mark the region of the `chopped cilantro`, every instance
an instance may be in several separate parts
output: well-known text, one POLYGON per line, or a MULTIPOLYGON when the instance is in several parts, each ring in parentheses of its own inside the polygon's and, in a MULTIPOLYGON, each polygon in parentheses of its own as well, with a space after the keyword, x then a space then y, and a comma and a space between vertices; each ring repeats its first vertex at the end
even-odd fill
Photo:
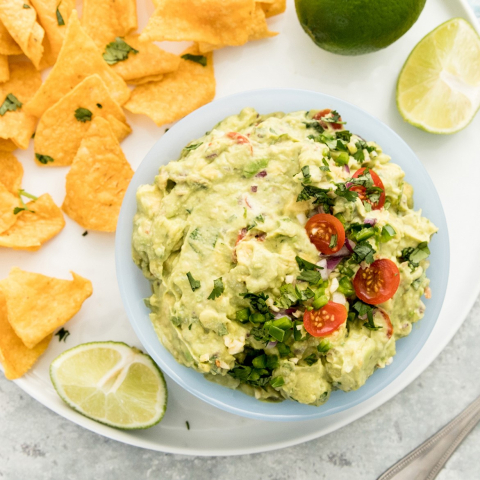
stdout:
POLYGON ((218 297, 221 296, 224 291, 224 287, 223 282, 221 277, 219 278, 214 280, 214 287, 211 293, 208 298, 209 299, 213 300, 218 297))
POLYGON ((297 294, 295 287, 291 284, 285 284, 280 287, 280 297, 274 302, 278 307, 286 309, 290 308, 297 303, 300 299, 297 294))
POLYGON ((342 130, 340 131, 336 131, 336 138, 339 139, 343 140, 348 143, 350 141, 352 134, 347 130, 342 130))
POLYGON ((257 311, 265 314, 270 313, 269 308, 266 303, 266 300, 270 297, 263 293, 258 294, 250 293, 244 293, 239 295, 249 300, 252 308, 257 311))
POLYGON ((184 422, 186 423, 187 430, 190 430, 190 425, 188 421, 184 422))
POLYGON ((207 59, 206 57, 202 55, 185 54, 181 56, 182 59, 192 61, 201 65, 204 67, 207 66, 207 59))
POLYGON ((323 267, 321 267, 305 260, 298 256, 296 256, 295 259, 298 265, 300 270, 308 270, 323 269, 323 267))
POLYGON ((15 207, 13 211, 14 215, 16 215, 23 211, 27 211, 31 213, 35 213, 35 211, 29 209, 24 202, 22 197, 26 197, 34 201, 38 199, 39 198, 29 193, 22 189, 19 189, 18 192, 20 201, 22 205, 22 207, 15 207))
POLYGON ((45 165, 49 163, 50 162, 54 162, 54 159, 51 157, 47 155, 43 155, 41 154, 35 153, 35 156, 40 163, 45 165))
POLYGON ((64 26, 65 24, 64 20, 60 12, 58 7, 57 6, 56 12, 57 24, 60 26, 64 26))
POLYGON ((284 385, 285 382, 283 377, 282 376, 278 376, 271 379, 270 384, 273 388, 278 388, 284 385))
POLYGON ((337 142, 336 148, 338 151, 347 152, 348 154, 348 149, 346 145, 342 140, 338 139, 337 142))
POLYGON ((307 165, 301 168, 304 179, 305 182, 307 183, 311 180, 310 167, 307 165))
POLYGON ((319 343, 319 344, 317 347, 317 351, 321 353, 325 353, 329 351, 331 348, 332 347, 329 341, 324 339, 319 343))
POLYGON ((74 115, 77 120, 83 123, 87 122, 92 120, 92 112, 88 109, 80 107, 76 109, 74 115))
POLYGON ((88 235, 88 231, 84 231, 82 234, 83 238, 84 237, 88 235))
POLYGON ((9 93, 5 98, 5 99, 0 107, 0 115, 3 116, 8 111, 16 111, 16 110, 21 108, 23 104, 11 93, 9 93))
POLYGON ((200 288, 201 285, 200 281, 195 280, 190 272, 189 272, 186 274, 190 284, 192 291, 194 291, 199 288, 200 288))
POLYGON ((253 327, 250 332, 250 333, 256 340, 265 342, 266 343, 269 341, 270 337, 269 333, 262 327, 253 327))
POLYGON ((318 271, 314 270, 303 270, 297 278, 297 280, 303 281, 307 282, 312 285, 317 285, 322 280, 321 275, 318 271))
POLYGON ((321 166, 319 167, 321 171, 325 171, 326 172, 330 171, 329 165, 326 159, 324 158, 322 158, 322 160, 323 166, 321 166))
POLYGON ((340 114, 336 111, 334 110, 331 112, 332 116, 330 117, 321 117, 321 121, 328 123, 333 123, 344 124, 347 122, 343 122, 341 119, 340 114))
POLYGON ((54 335, 59 337, 59 342, 63 341, 65 342, 67 338, 70 334, 70 332, 62 327, 59 331, 55 333, 56 334, 54 335))
POLYGON ((305 358, 304 359, 305 363, 309 366, 310 366, 318 362, 319 359, 316 354, 313 353, 305 358))
POLYGON ((190 237, 191 238, 195 240, 199 238, 201 236, 200 233, 199 228, 197 227, 191 232, 190 237))
POLYGON ((202 142, 200 142, 200 143, 187 146, 188 147, 184 147, 184 150, 191 151, 196 149, 204 143, 202 142))
POLYGON ((98 103, 97 102, 96 106, 101 109, 103 108, 102 104, 98 103))
POLYGON ((307 128, 312 128, 316 130, 321 134, 324 133, 325 130, 317 120, 310 122, 304 122, 307 128))
POLYGON ((355 202, 358 197, 358 193, 356 191, 352 191, 347 188, 346 189, 345 183, 337 183, 335 184, 337 188, 335 191, 335 193, 337 196, 345 198, 348 202, 355 202))
POLYGON ((381 232, 380 241, 383 243, 387 242, 393 238, 396 234, 396 232, 393 227, 388 224, 383 227, 381 232))
POLYGON ((374 260, 373 256, 376 252, 372 245, 367 241, 361 241, 354 247, 353 252, 351 259, 354 263, 360 263, 364 260, 367 264, 371 264, 374 260))
POLYGON ((259 222, 260 223, 264 223, 264 219, 265 220, 263 216, 264 215, 259 214, 261 215, 257 215, 259 216, 255 217, 255 220, 259 222))
POLYGON ((113 65, 121 61, 125 61, 128 57, 130 53, 138 54, 138 50, 134 49, 129 45, 120 37, 116 37, 115 41, 111 42, 107 45, 103 54, 103 57, 107 64, 113 65))
POLYGON ((26 9, 30 9, 31 7, 31 6, 27 4, 23 4, 23 8, 26 9))
POLYGON ((377 327, 373 320, 373 314, 375 307, 358 300, 353 306, 353 310, 357 311, 358 317, 364 317, 366 314, 367 322, 362 325, 371 330, 377 330, 382 328, 381 326, 377 327))
POLYGON ((424 260, 430 255, 430 251, 428 247, 428 242, 421 242, 416 248, 410 247, 404 248, 401 254, 400 261, 404 262, 407 261, 412 271, 419 266, 420 261, 424 260))
POLYGON ((330 213, 330 207, 334 205, 334 200, 328 194, 329 190, 309 185, 303 184, 302 183, 303 189, 300 193, 297 198, 297 202, 304 201, 314 197, 314 205, 321 205, 325 213, 330 213))
POLYGON ((333 234, 330 239, 329 246, 330 249, 332 249, 336 247, 337 246, 338 236, 337 234, 333 234))
POLYGON ((285 357, 289 355, 291 351, 290 347, 287 345, 283 343, 278 343, 277 346, 277 348, 280 354, 280 357, 285 357))

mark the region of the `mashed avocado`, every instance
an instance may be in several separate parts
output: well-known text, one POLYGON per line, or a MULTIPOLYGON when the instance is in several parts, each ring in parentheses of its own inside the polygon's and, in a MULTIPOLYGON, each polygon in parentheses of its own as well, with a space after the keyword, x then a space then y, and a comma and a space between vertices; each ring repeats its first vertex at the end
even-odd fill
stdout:
POLYGON ((184 148, 179 159, 161 167, 152 185, 142 185, 137 192, 138 211, 134 218, 133 259, 152 283, 153 295, 145 301, 151 310, 151 320, 162 343, 180 363, 205 374, 208 379, 268 401, 292 400, 317 406, 327 402, 332 389, 355 390, 362 386, 375 370, 391 363, 397 339, 409 334, 413 323, 422 318, 425 308, 420 298, 428 292, 428 243, 437 228, 413 208, 412 187, 404 181, 404 172, 376 145, 348 131, 337 112, 315 111, 259 115, 253 108, 246 108, 238 115, 230 116, 184 148), (399 286, 392 298, 378 305, 359 301, 354 285, 357 272, 378 259, 388 259, 398 267, 399 286), (330 247, 342 248, 332 256, 322 255, 310 239, 305 228, 308 219, 318 213, 333 215, 344 225, 346 244, 336 246, 337 234, 330 238, 330 247), (328 335, 314 336, 307 332, 303 322, 304 314, 322 311, 328 301, 344 306, 346 319, 328 335), (381 179, 383 189, 372 182, 376 174, 381 179))

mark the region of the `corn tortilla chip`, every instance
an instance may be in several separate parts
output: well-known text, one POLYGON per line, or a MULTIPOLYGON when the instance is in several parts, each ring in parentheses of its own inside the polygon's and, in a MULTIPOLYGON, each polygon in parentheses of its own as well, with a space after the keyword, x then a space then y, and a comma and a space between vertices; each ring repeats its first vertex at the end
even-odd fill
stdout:
POLYGON ((286 9, 286 0, 260 0, 259 2, 267 18, 283 13, 286 9))
POLYGON ((115 231, 122 201, 129 183, 133 175, 133 171, 126 159, 107 121, 98 116, 92 123, 89 130, 83 140, 66 179, 66 195, 62 208, 70 217, 86 229, 90 229, 109 232, 115 231))
POLYGON ((23 53, 21 49, 10 34, 4 24, 0 20, 0 55, 19 55, 23 53))
MULTIPOLYGON (((181 59, 180 65, 177 71, 165 75, 162 81, 137 86, 133 91, 131 98, 124 107, 133 113, 148 115, 159 126, 178 120, 203 105, 213 100, 215 93, 215 81, 213 65, 213 54, 206 54, 207 66, 203 66, 193 61, 181 59)), ((191 47, 182 53, 198 54, 196 47, 191 47)))
POLYGON ((141 40, 160 41, 168 40, 173 41, 187 41, 204 42, 216 45, 242 45, 248 41, 249 29, 256 0, 159 0, 158 5, 154 13, 150 18, 140 37, 141 40))
POLYGON ((27 348, 16 334, 8 320, 8 316, 7 305, 4 296, 0 292, 0 359, 5 371, 5 377, 10 380, 13 380, 21 377, 30 369, 47 348, 52 337, 52 335, 47 336, 32 349, 27 348))
POLYGON ((30 0, 37 13, 39 22, 45 31, 44 46, 44 56, 47 60, 41 63, 53 65, 60 51, 67 27, 66 26, 75 5, 73 0, 42 0, 30 0))
POLYGON ((158 81, 160 75, 174 71, 178 69, 180 62, 179 56, 172 54, 161 49, 151 42, 139 41, 139 35, 130 35, 124 39, 127 44, 139 52, 136 54, 130 53, 127 59, 112 65, 112 69, 128 83, 134 83, 140 81, 143 83, 150 81, 158 81))
POLYGON ((9 80, 9 70, 8 57, 0 54, 0 83, 3 83, 9 80))
POLYGON ((7 189, 14 195, 18 195, 18 190, 20 189, 23 176, 23 168, 22 164, 18 161, 14 155, 10 153, 0 151, 0 180, 7 189))
POLYGON ((0 247, 6 247, 21 250, 26 250, 33 251, 37 250, 46 242, 58 234, 65 227, 65 221, 62 213, 49 194, 44 194, 35 201, 28 202, 26 206, 30 211, 23 211, 18 214, 17 221, 7 230, 0 234, 0 247))
POLYGON ((6 140, 10 139, 18 147, 24 149, 28 148, 29 142, 34 131, 37 119, 33 115, 29 114, 25 111, 25 104, 30 100, 41 85, 41 77, 39 73, 30 62, 19 62, 17 63, 10 63, 10 79, 6 82, 0 84, 0 105, 2 105, 8 95, 13 94, 22 104, 22 106, 13 111, 8 111, 2 116, 0 116, 0 138, 6 140))
POLYGON ((151 75, 153 76, 149 76, 136 79, 128 80, 128 83, 132 85, 140 85, 151 82, 157 82, 163 79, 164 75, 151 75))
POLYGON ((261 4, 257 3, 255 7, 254 13, 252 17, 252 23, 250 27, 249 36, 249 41, 258 40, 278 35, 278 33, 269 31, 268 26, 266 22, 266 16, 261 4))
POLYGON ((0 152, 13 152, 17 147, 15 143, 11 140, 10 139, 6 139, 0 138, 0 152))
POLYGON ((5 0, 0 2, 0 19, 3 23, 10 34, 26 56, 27 56, 38 69, 43 52, 43 47, 42 43, 45 34, 44 30, 37 21, 37 15, 35 9, 30 5, 29 0, 5 0), (23 8, 26 4, 31 8, 23 8))
POLYGON ((106 45, 117 37, 123 37, 138 28, 137 19, 136 0, 84 0, 83 4, 82 25, 88 35, 92 38, 99 48, 103 51, 106 45))
POLYGON ((110 68, 103 59, 102 53, 96 46, 80 25, 76 11, 73 10, 68 23, 64 41, 56 62, 51 72, 34 97, 25 108, 30 114, 39 117, 83 80, 87 77, 96 73, 102 78, 112 98, 121 105, 130 97, 130 90, 122 79, 114 72, 110 68))
POLYGON ((90 127, 92 120, 98 116, 108 119, 113 118, 119 121, 112 127, 119 141, 124 138, 123 133, 128 133, 132 130, 126 123, 126 118, 121 108, 109 94, 105 85, 99 75, 95 74, 88 77, 84 80, 43 114, 38 124, 34 140, 34 149, 37 154, 50 156, 54 161, 42 166, 60 166, 71 165, 82 140, 90 127), (90 120, 81 117, 77 120, 76 111, 81 108, 91 112, 90 120), (118 123, 124 127, 124 131, 119 131, 118 123))
POLYGON ((9 322, 15 332, 20 338, 27 348, 33 348, 46 337, 73 317, 80 309, 83 303, 92 293, 92 285, 90 281, 72 272, 73 280, 63 280, 25 271, 14 266, 7 278, 0 281, 0 289, 6 300, 9 322))
POLYGON ((16 215, 14 213, 14 209, 20 206, 20 201, 18 196, 11 193, 4 184, 0 182, 0 233, 5 231, 11 227, 15 223, 17 219, 16 215))

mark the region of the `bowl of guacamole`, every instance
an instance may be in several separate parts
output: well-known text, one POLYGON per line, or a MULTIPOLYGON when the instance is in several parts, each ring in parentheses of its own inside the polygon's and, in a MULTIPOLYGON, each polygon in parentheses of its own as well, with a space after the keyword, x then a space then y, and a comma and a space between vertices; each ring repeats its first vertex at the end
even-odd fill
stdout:
POLYGON ((136 173, 122 206, 117 237, 117 269, 121 292, 130 320, 146 349, 166 373, 192 393, 224 409, 251 417, 276 420, 296 420, 328 415, 365 400, 387 384, 407 366, 425 342, 442 305, 448 273, 448 237, 441 205, 431 180, 409 147, 385 125, 352 105, 319 93, 278 90, 248 93, 211 103, 178 123, 154 147, 136 173))

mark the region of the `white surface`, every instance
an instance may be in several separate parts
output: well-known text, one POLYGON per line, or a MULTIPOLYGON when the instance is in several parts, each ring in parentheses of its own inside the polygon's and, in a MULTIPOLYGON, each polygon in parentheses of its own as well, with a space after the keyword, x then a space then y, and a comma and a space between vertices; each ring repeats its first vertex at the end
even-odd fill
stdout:
MULTIPOLYGON (((131 329, 122 308, 115 278, 113 235, 94 233, 82 238, 83 229, 68 219, 66 229, 37 253, 0 250, 0 278, 5 277, 12 266, 68 279, 68 270, 72 270, 93 280, 95 294, 85 304, 81 311, 68 325, 71 335, 65 344, 59 344, 56 339, 32 372, 17 382, 20 387, 56 412, 89 429, 120 441, 161 451, 202 455, 224 455, 264 451, 298 443, 329 433, 369 412, 386 401, 407 385, 428 366, 450 339, 463 321, 479 291, 480 253, 469 246, 476 243, 480 230, 473 208, 477 203, 477 180, 480 170, 477 154, 480 150, 479 117, 465 130, 451 137, 439 137, 422 132, 404 123, 396 111, 394 90, 397 74, 414 45, 428 32, 448 18, 462 16, 474 23, 474 18, 463 1, 429 0, 417 24, 398 42, 386 50, 364 57, 338 57, 318 49, 304 34, 295 18, 293 2, 289 2, 287 13, 270 21, 272 28, 282 32, 278 37, 233 49, 221 50, 215 54, 218 96, 261 87, 291 87, 322 91, 354 103, 381 119, 401 135, 414 150, 429 172, 442 198, 449 227, 452 250, 451 277, 443 311, 425 347, 406 371, 385 391, 349 411, 319 420, 286 424, 254 421, 224 413, 198 400, 169 381, 169 407, 162 424, 149 430, 129 433, 114 430, 95 423, 68 409, 55 394, 48 378, 48 364, 64 349, 85 341, 104 340, 119 340, 140 346, 131 329), (195 430, 186 431, 184 420, 195 418, 195 430)), ((35 166, 32 149, 17 153, 25 168, 24 189, 35 194, 50 192, 59 205, 63 202, 65 169, 48 169, 35 166)), ((129 116, 135 132, 121 144, 134 169, 162 132, 145 117, 129 116)), ((151 12, 152 7, 143 0, 139 2, 139 13, 151 12)))

